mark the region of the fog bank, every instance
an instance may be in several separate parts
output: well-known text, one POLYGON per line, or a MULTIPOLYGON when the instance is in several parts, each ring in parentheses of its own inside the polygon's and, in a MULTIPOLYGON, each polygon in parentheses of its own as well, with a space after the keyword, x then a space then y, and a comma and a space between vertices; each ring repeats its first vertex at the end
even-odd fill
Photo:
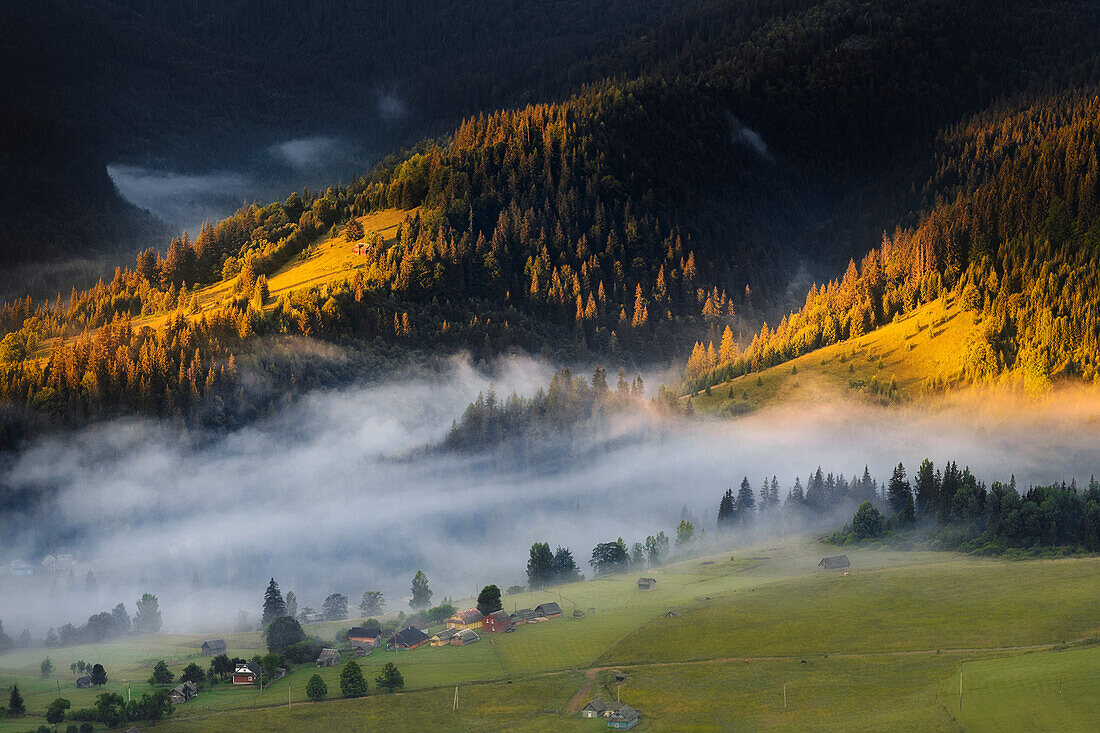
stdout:
MULTIPOLYGON (((1014 471, 1020 485, 1089 478, 1099 455, 1097 402, 1076 398, 1042 408, 1003 406, 979 399, 928 410, 874 407, 842 401, 769 410, 735 421, 663 421, 641 408, 617 416, 587 444, 548 466, 508 468, 481 458, 415 450, 440 439, 491 378, 457 358, 437 380, 412 379, 306 394, 283 413, 225 435, 195 435, 161 422, 129 420, 100 425, 66 437, 43 437, 4 468, 0 484, 14 491, 37 486, 57 487, 58 499, 30 517, 6 518, 0 564, 19 557, 35 563, 48 552, 73 552, 79 565, 75 577, 4 578, 3 589, 22 588, 24 592, 0 594, 0 616, 8 633, 81 622, 90 614, 124 601, 129 609, 145 590, 159 595, 166 629, 208 631, 231 628, 239 608, 258 613, 266 580, 273 576, 304 605, 318 608, 327 593, 344 592, 354 610, 364 589, 382 589, 390 611, 408 610, 409 578, 423 568, 440 603, 445 596, 469 596, 486 583, 522 584, 528 547, 537 540, 570 547, 585 573, 592 545, 621 536, 630 544, 662 530, 671 535, 684 510, 712 532, 720 494, 747 475, 755 490, 764 476, 778 475, 782 497, 797 475, 804 480, 817 467, 851 476, 867 466, 882 481, 899 460, 912 472, 923 457, 969 465, 982 481, 1007 480, 1014 471), (99 589, 83 593, 83 574, 92 569, 99 589)), ((531 393, 548 382, 552 367, 527 359, 510 359, 496 366, 496 394, 531 393)))

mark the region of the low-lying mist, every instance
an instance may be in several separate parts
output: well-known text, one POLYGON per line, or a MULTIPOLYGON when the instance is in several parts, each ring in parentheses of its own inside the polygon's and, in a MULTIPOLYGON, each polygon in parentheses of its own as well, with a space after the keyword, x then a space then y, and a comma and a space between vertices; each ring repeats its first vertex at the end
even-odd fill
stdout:
MULTIPOLYGON (((0 564, 19 558, 37 564, 47 553, 72 552, 78 564, 76 573, 1 579, 0 616, 9 635, 29 627, 39 640, 47 627, 80 622, 123 601, 130 611, 143 591, 158 595, 167 630, 230 630, 240 609, 258 613, 269 576, 313 609, 332 591, 346 594, 354 610, 364 589, 382 589, 391 611, 406 609, 410 577, 423 568, 435 593, 433 602, 473 595, 483 584, 524 584, 528 547, 537 540, 570 547, 585 573, 592 546, 621 536, 629 545, 661 530, 672 536, 684 512, 712 534, 720 494, 746 476, 757 490, 763 477, 779 476, 782 497, 798 475, 804 480, 817 467, 851 476, 866 466, 881 481, 900 460, 912 472, 923 457, 969 465, 982 480, 1006 480, 1014 472, 1020 485, 1089 478, 1098 458, 1096 401, 1075 399, 1044 406, 999 407, 985 399, 931 409, 880 408, 844 401, 767 410, 736 421, 658 421, 645 406, 617 414, 585 444, 574 439, 558 462, 533 468, 421 448, 438 443, 491 377, 457 358, 439 378, 402 380, 304 395, 283 413, 227 434, 202 435, 165 422, 126 420, 39 440, 4 465, 0 485, 13 492, 48 485, 57 496, 30 516, 4 517, 0 564), (84 576, 90 569, 96 576, 95 590, 85 591, 84 576)), ((529 394, 548 382, 552 366, 514 357, 496 365, 492 375, 498 395, 529 394)), ((847 508, 821 520, 821 527, 840 526, 847 508)), ((758 531, 779 533, 779 526, 765 524, 758 531)))

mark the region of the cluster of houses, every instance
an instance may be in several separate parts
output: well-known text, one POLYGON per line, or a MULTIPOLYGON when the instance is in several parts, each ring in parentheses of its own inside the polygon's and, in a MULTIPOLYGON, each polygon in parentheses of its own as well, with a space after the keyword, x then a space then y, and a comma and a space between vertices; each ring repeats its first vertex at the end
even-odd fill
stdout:
POLYGON ((602 698, 595 698, 581 709, 580 713, 582 718, 607 718, 606 728, 617 730, 627 730, 636 726, 640 717, 640 712, 628 705, 622 704, 616 701, 604 702, 602 698))
MULTIPOLYGON (((75 569, 76 563, 73 555, 65 553, 49 554, 42 559, 40 563, 41 571, 45 573, 56 573, 69 572, 75 569)), ((0 571, 13 576, 31 576, 35 574, 35 566, 23 559, 17 559, 0 566, 0 571)))

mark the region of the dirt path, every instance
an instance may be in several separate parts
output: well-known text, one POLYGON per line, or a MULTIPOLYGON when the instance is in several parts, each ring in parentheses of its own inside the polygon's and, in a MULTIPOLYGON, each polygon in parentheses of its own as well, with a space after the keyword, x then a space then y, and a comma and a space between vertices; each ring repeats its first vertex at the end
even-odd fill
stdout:
POLYGON ((595 683, 595 677, 600 668, 592 668, 586 671, 586 680, 581 686, 577 693, 571 699, 565 709, 567 713, 574 714, 579 711, 585 698, 591 691, 595 683))

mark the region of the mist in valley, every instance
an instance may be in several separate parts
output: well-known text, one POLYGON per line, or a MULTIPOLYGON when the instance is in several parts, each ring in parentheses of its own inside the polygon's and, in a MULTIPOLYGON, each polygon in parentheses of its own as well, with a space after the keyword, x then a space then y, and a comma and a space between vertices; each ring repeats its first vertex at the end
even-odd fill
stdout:
MULTIPOLYGON (((816 469, 858 477, 865 465, 882 482, 900 460, 912 473, 923 457, 969 465, 982 481, 1006 480, 1014 472, 1019 485, 1089 478, 1096 464, 1097 404, 1070 398, 1024 412, 988 399, 976 399, 929 408, 881 408, 844 400, 766 410, 735 421, 673 419, 658 415, 646 402, 614 415, 594 433, 563 441, 547 436, 545 461, 508 462, 506 444, 494 458, 434 450, 469 403, 493 381, 497 395, 530 394, 547 384, 554 368, 534 360, 512 357, 485 371, 457 357, 435 378, 410 378, 305 394, 284 411, 229 433, 204 434, 165 422, 122 420, 62 436, 43 437, 3 464, 0 483, 9 493, 50 487, 55 496, 28 516, 4 516, 1 564, 21 558, 36 566, 47 553, 72 552, 77 563, 74 573, 0 578, 0 616, 9 635, 28 627, 39 641, 48 627, 82 621, 123 601, 131 613, 142 592, 157 594, 167 631, 221 631, 233 629, 240 609, 257 615, 268 577, 314 609, 333 591, 348 595, 353 614, 364 589, 383 590, 389 611, 408 610, 409 580, 419 568, 429 576, 435 602, 471 596, 484 584, 524 584, 528 547, 537 540, 571 548, 584 573, 594 544, 622 537, 628 546, 662 530, 671 537, 685 514, 714 541, 717 506, 723 492, 747 477, 756 491, 764 477, 778 476, 781 499, 798 476, 803 481, 816 469)), ((769 539, 808 528, 775 518, 721 538, 713 549, 769 539)), ((811 528, 836 529, 850 517, 850 505, 815 521, 811 528)))

